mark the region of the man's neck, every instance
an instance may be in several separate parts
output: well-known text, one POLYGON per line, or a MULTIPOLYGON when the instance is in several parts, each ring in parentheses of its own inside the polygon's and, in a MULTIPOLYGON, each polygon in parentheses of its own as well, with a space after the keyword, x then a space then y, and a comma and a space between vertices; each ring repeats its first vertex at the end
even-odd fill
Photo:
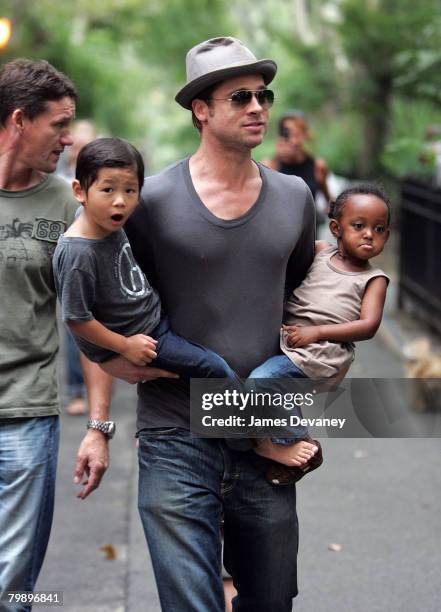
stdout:
POLYGON ((19 162, 14 150, 5 151, 0 149, 0 188, 11 191, 22 191, 33 187, 37 185, 43 180, 46 175, 41 172, 25 166, 19 162))
POLYGON ((213 182, 221 183, 233 189, 239 190, 245 185, 247 181, 259 175, 258 168, 251 158, 251 150, 247 149, 227 149, 219 145, 208 145, 202 142, 196 152, 190 159, 190 172, 193 180, 196 180, 210 177, 213 182))
POLYGON ((250 150, 225 149, 206 145, 201 143, 201 145, 195 154, 190 158, 189 167, 194 188, 200 199, 209 211, 217 217, 224 220, 236 219, 245 214, 257 200, 261 189, 262 181, 258 167, 251 159, 250 150))

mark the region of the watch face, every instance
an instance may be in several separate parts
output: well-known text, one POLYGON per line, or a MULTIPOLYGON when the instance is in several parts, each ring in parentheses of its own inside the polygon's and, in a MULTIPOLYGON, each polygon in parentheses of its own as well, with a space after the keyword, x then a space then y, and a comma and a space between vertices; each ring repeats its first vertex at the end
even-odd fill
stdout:
POLYGON ((107 434, 109 438, 111 438, 113 437, 115 433, 116 427, 114 422, 107 422, 107 434))

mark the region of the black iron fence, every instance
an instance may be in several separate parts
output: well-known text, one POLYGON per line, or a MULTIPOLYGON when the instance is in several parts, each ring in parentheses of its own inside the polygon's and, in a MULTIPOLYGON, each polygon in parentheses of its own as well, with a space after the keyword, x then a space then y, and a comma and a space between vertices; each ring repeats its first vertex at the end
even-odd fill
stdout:
POLYGON ((399 308, 409 307, 416 316, 424 320, 433 328, 441 334, 441 190, 413 179, 403 181, 401 193, 400 228, 400 266, 399 289, 399 308))

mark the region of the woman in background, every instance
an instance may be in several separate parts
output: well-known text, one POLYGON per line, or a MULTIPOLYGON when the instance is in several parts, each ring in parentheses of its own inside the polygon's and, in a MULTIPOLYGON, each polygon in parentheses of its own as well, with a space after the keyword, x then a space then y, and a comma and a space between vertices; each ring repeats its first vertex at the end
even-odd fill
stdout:
POLYGON ((303 112, 296 110, 290 110, 279 119, 278 128, 278 138, 276 144, 276 153, 274 158, 262 162, 267 166, 282 173, 299 176, 307 183, 317 204, 317 195, 320 191, 325 201, 323 206, 318 205, 317 216, 317 225, 322 225, 327 217, 330 199, 329 189, 327 184, 328 168, 324 160, 316 158, 308 152, 306 146, 311 137, 307 121, 303 112))

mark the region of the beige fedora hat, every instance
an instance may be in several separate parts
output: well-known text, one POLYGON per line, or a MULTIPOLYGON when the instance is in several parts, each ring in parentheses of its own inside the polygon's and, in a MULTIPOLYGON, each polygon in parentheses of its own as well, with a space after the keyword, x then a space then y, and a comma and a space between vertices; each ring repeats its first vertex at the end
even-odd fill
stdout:
POLYGON ((272 60, 268 59, 258 60, 250 50, 238 39, 231 37, 218 37, 203 42, 190 49, 186 57, 187 84, 175 95, 175 100, 186 109, 191 109, 191 102, 201 91, 214 84, 225 79, 246 74, 262 74, 265 84, 271 83, 277 71, 277 64, 272 60))

